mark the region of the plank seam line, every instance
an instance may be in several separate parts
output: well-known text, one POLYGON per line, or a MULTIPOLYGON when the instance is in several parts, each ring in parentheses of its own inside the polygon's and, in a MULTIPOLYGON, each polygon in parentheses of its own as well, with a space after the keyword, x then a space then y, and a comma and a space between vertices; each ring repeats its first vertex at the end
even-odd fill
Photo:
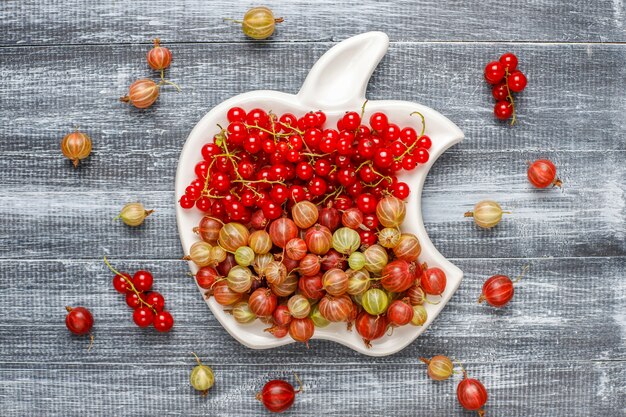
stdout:
MULTIPOLYGON (((391 41, 389 45, 436 45, 440 44, 444 45, 461 44, 487 45, 512 44, 557 46, 574 45, 578 45, 582 46, 589 45, 612 45, 621 46, 626 45, 626 41, 552 41, 530 40, 508 40, 504 41, 488 40, 480 40, 476 41, 468 40, 460 40, 455 40, 408 41, 391 41)), ((119 43, 111 42, 63 43, 4 44, 0 44, 0 49, 18 48, 53 48, 76 47, 107 46, 151 46, 153 42, 131 42, 119 43)), ((184 45, 247 45, 253 43, 249 41, 244 40, 240 41, 181 41, 167 42, 167 46, 184 45)), ((307 44, 337 44, 341 40, 303 40, 299 41, 283 41, 255 42, 252 44, 265 45, 271 44, 278 45, 307 44)))

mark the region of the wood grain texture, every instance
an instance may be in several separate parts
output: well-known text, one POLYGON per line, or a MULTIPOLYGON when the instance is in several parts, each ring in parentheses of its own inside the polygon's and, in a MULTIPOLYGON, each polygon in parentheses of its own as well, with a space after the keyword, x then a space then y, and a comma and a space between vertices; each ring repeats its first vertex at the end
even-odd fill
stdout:
MULTIPOLYGON (((427 378, 424 364, 371 364, 359 367, 352 365, 316 365, 260 363, 222 366, 211 360, 227 353, 198 351, 208 365, 212 365, 217 383, 205 398, 189 387, 189 373, 195 363, 190 353, 182 357, 174 364, 167 365, 121 364, 3 364, 0 370, 0 395, 14 399, 3 406, 3 416, 43 415, 56 417, 129 415, 138 416, 170 415, 193 416, 270 416, 253 396, 271 378, 283 378, 295 383, 292 372, 296 371, 303 380, 305 391, 297 396, 294 407, 284 415, 303 416, 367 416, 378 417, 396 415, 470 416, 475 414, 463 411, 456 401, 455 387, 461 376, 454 376, 454 381, 435 382, 427 378), (57 396, 59 392, 65 393, 62 399, 57 396)), ((525 417, 531 416, 560 417, 588 417, 591 409, 597 416, 621 416, 623 409, 623 382, 626 377, 626 370, 610 362, 535 363, 519 362, 515 363, 467 364, 468 372, 483 381, 490 389, 486 412, 492 416, 525 417)))
MULTIPOLYGON (((212 107, 230 97, 250 90, 269 89, 297 93, 310 67, 333 43, 269 45, 254 43, 221 45, 205 44, 173 45, 174 62, 167 76, 183 88, 181 94, 165 87, 155 107, 141 112, 117 100, 134 80, 157 75, 145 63, 146 45, 117 45, 58 47, 1 48, 0 72, 6 82, 0 94, 1 141, 10 145, 1 149, 0 182, 22 181, 26 175, 40 187, 66 185, 65 165, 58 157, 58 144, 63 136, 77 125, 93 136, 95 157, 97 173, 84 174, 78 184, 90 188, 94 181, 103 186, 123 172, 142 173, 133 179, 169 187, 174 165, 182 144, 193 126, 212 107), (26 172, 14 171, 23 165, 33 168, 26 172)), ((454 149, 475 151, 508 150, 542 152, 550 150, 592 150, 597 151, 626 150, 626 127, 623 122, 626 105, 623 82, 626 77, 626 48, 620 45, 579 45, 517 44, 501 46, 461 43, 443 44, 399 43, 392 46, 371 80, 368 92, 369 99, 397 99, 417 102, 436 109, 448 117, 464 131, 467 139, 454 149), (519 54, 520 66, 529 76, 529 86, 517 98, 519 124, 512 128, 492 116, 494 101, 482 74, 485 63, 508 49, 519 54)))
POLYGON ((446 354, 459 359, 489 390, 488 416, 623 416, 626 397, 626 192, 626 123, 626 44, 624 2, 615 0, 485 1, 275 1, 269 6, 288 19, 268 42, 250 42, 222 17, 239 17, 248 6, 221 0, 98 2, 5 1, 0 6, 0 125, 0 407, 2 416, 52 416, 171 415, 252 416, 267 415, 253 395, 269 379, 299 373, 306 385, 290 415, 397 416, 413 415, 470 416, 457 405, 454 381, 432 383, 417 357, 446 354), (427 332, 402 352, 386 358, 365 357, 337 344, 321 341, 258 352, 239 345, 213 318, 188 274, 175 226, 173 181, 180 148, 193 125, 215 104, 244 91, 267 88, 296 93, 314 61, 336 42, 366 30, 383 30, 391 36, 391 48, 370 82, 369 99, 400 99, 422 103, 441 111, 464 130, 467 139, 446 153, 434 166, 425 183, 423 209, 426 228, 436 247, 466 273, 460 289, 427 332), (177 322, 173 332, 166 334, 136 328, 122 297, 111 288, 110 275, 100 258, 106 255, 123 270, 150 269, 177 322), (510 49, 517 54, 530 86, 517 97, 520 124, 513 129, 493 119, 491 93, 481 77, 484 64, 510 49), (156 75, 148 70, 143 57, 155 35, 165 39, 175 56, 167 77, 183 86, 181 94, 166 89, 153 109, 138 112, 116 101, 134 79, 156 75), (485 279, 496 272, 514 275, 526 264, 531 266, 508 308, 497 310, 475 303, 485 279), (495 198, 514 213, 493 231, 479 230, 461 214, 482 198, 495 198), (76 171, 59 153, 59 141, 77 124, 94 138, 94 154, 76 171), (71 336, 63 326, 64 306, 80 304, 92 307, 96 320, 94 349, 86 351, 88 340, 71 336), (540 157, 554 159, 565 184, 563 190, 535 190, 527 183, 525 162, 540 157), (198 397, 187 384, 195 350, 216 371, 216 385, 207 398, 198 397), (141 228, 131 229, 111 220, 124 203, 137 200, 157 210, 141 228))
MULTIPOLYGON (((624 3, 617 0, 599 0, 591 2, 582 0, 528 1, 518 0, 505 2, 494 0, 475 2, 425 0, 342 1, 322 0, 314 2, 303 0, 275 0, 267 3, 277 15, 285 17, 285 23, 280 25, 271 41, 315 41, 340 40, 352 34, 374 30, 386 31, 394 41, 532 41, 597 42, 626 41, 624 3)), ((188 0, 178 3, 165 0, 141 0, 130 2, 94 1, 87 8, 81 0, 64 1, 62 5, 52 0, 4 0, 0 17, 0 32, 5 34, 0 41, 5 44, 145 43, 157 35, 167 41, 186 42, 217 42, 246 41, 240 29, 232 23, 224 22, 223 17, 241 18, 247 9, 257 3, 247 2, 188 0)))
MULTIPOLYGON (((444 353, 464 361, 489 364, 495 358, 502 363, 519 361, 555 361, 608 360, 626 357, 624 312, 626 308, 625 257, 611 258, 512 259, 451 259, 465 274, 461 287, 427 332, 399 354, 382 358, 367 357, 330 342, 312 340, 310 350, 299 344, 263 351, 263 363, 352 364, 356 366, 387 363, 414 363, 416 358, 444 353), (530 266, 528 273, 517 285, 514 301, 505 309, 495 309, 476 303, 485 278, 500 273, 516 277, 525 264, 530 266)), ((5 296, 0 299, 0 346, 0 362, 10 362, 12 358, 31 363, 43 362, 70 363, 76 360, 87 363, 115 363, 121 362, 160 364, 174 364, 189 351, 203 347, 214 352, 229 352, 226 356, 215 355, 213 360, 221 364, 258 363, 258 352, 241 346, 223 330, 207 307, 188 272, 186 263, 179 261, 122 261, 112 257, 113 264, 121 270, 134 271, 142 268, 152 271, 155 277, 155 289, 164 294, 169 309, 177 320, 175 330, 168 334, 158 334, 152 329, 140 330, 132 322, 131 311, 125 304, 123 296, 115 292, 111 285, 112 275, 102 261, 0 261, 0 290, 5 296), (72 337, 64 328, 65 305, 85 305, 93 310, 97 323, 95 330, 96 345, 88 355, 85 351, 87 339, 72 337), (41 283, 52 290, 33 299, 28 296, 41 283), (119 358, 120 346, 134 346, 123 351, 124 358, 119 358), (19 286, 13 278, 20 277, 19 286)))

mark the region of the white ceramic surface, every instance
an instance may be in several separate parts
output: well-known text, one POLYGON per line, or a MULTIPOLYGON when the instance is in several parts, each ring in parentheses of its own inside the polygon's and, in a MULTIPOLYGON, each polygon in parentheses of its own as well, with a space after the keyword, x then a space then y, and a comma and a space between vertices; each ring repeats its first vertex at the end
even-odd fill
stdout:
MULTIPOLYGON (((176 176, 176 199, 183 195, 185 188, 195 177, 193 167, 202 159, 200 150, 218 131, 217 124, 226 125, 226 111, 233 106, 240 106, 247 111, 257 107, 277 113, 290 112, 297 114, 320 109, 327 113, 327 125, 332 125, 348 110, 359 111, 364 102, 367 85, 372 73, 388 49, 389 41, 387 35, 381 32, 369 32, 348 39, 338 44, 325 53, 312 68, 298 94, 294 95, 275 91, 253 91, 230 98, 210 110, 197 124, 191 132, 182 150, 176 176)), ((429 162, 400 177, 412 188, 407 204, 407 215, 402 227, 403 231, 414 233, 418 237, 422 247, 420 261, 443 269, 447 277, 447 287, 438 305, 426 304, 429 319, 421 328, 409 325, 394 329, 393 334, 372 342, 372 348, 367 348, 355 330, 347 331, 345 323, 335 323, 323 329, 316 329, 313 339, 326 339, 340 343, 366 355, 383 356, 398 352, 417 338, 430 324, 444 307, 460 284, 463 272, 444 258, 433 246, 424 228, 421 211, 421 194, 425 178, 431 166, 446 149, 462 140, 464 136, 461 130, 443 115, 425 106, 405 101, 368 101, 365 111, 365 121, 376 111, 384 111, 391 121, 401 126, 414 126, 419 133, 421 126, 419 116, 410 116, 411 112, 420 111, 426 118, 426 133, 432 140, 429 162)), ((212 297, 207 303, 214 315, 229 333, 242 344, 255 349, 271 348, 294 342, 289 336, 279 339, 264 331, 268 326, 259 321, 246 325, 239 325, 212 297)), ((191 245, 200 238, 191 231, 203 216, 197 209, 184 210, 176 203, 177 223, 184 251, 188 253, 191 245)), ((406 76, 420 76, 412 69, 406 69, 406 76)), ((198 268, 190 261, 190 268, 194 274, 198 268)), ((205 292, 199 288, 201 295, 205 292)))

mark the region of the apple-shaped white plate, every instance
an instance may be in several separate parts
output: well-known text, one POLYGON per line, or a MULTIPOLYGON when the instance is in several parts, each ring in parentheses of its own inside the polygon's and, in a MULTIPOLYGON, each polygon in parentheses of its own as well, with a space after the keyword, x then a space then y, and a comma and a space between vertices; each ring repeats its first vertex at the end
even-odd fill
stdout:
MULTIPOLYGON (((359 111, 365 101, 366 88, 372 73, 388 49, 389 40, 386 34, 381 32, 369 32, 348 39, 338 44, 325 53, 312 68, 299 92, 295 95, 274 91, 253 91, 233 97, 216 106, 201 119, 190 133, 181 153, 176 176, 176 199, 183 195, 186 187, 195 178, 194 167, 202 159, 201 149, 219 130, 216 124, 227 125, 226 114, 228 109, 234 106, 242 107, 247 111, 257 107, 278 114, 289 112, 300 115, 312 110, 323 110, 327 116, 327 125, 332 125, 347 111, 359 111)), ((446 149, 462 140, 464 135, 456 125, 439 113, 427 107, 411 102, 386 100, 382 101, 369 101, 366 106, 364 120, 368 120, 371 114, 378 111, 386 112, 390 121, 401 126, 414 126, 418 132, 422 129, 420 118, 409 114, 418 110, 424 115, 426 122, 426 133, 432 140, 429 162, 408 173, 402 174, 401 179, 410 186, 411 192, 407 202, 407 215, 401 230, 416 234, 422 246, 420 261, 444 270, 447 277, 447 287, 438 304, 426 304, 429 320, 421 327, 409 325, 395 329, 392 335, 373 341, 371 348, 367 348, 362 339, 355 330, 348 331, 345 323, 334 323, 325 328, 315 330, 314 339, 324 339, 338 342, 366 355, 383 356, 398 352, 417 338, 430 324, 444 307, 460 284, 463 272, 444 258, 433 246, 424 228, 421 211, 421 194, 425 178, 432 164, 446 149)), ((246 325, 239 324, 211 297, 206 302, 213 313, 228 332, 241 343, 253 349, 271 348, 295 342, 288 336, 278 339, 263 330, 269 326, 259 321, 246 325)), ((184 210, 176 203, 177 222, 184 252, 189 253, 190 246, 200 238, 192 230, 200 221, 202 214, 198 209, 184 210)), ((190 261, 190 268, 194 274, 198 268, 190 261)), ((201 296, 205 291, 199 288, 201 296)))

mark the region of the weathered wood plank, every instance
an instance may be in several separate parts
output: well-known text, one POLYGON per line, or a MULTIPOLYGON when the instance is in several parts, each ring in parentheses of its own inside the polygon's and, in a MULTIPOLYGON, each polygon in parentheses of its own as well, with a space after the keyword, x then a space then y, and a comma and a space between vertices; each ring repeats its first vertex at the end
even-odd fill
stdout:
MULTIPOLYGON (((217 382, 206 398, 202 397, 189 386, 188 377, 194 362, 189 353, 179 357, 175 365, 146 365, 141 362, 113 366, 70 364, 3 364, 0 370, 0 401, 3 405, 3 415, 8 417, 29 415, 64 416, 157 415, 206 416, 250 416, 269 415, 254 397, 266 381, 275 377, 294 381, 292 371, 297 372, 304 382, 304 393, 298 394, 294 406, 286 415, 311 416, 356 416, 421 415, 419 410, 438 416, 470 416, 457 403, 455 391, 460 375, 449 381, 437 382, 428 379, 423 364, 401 365, 386 365, 370 364, 362 366, 346 365, 329 367, 325 366, 283 364, 233 365, 218 365, 223 352, 198 350, 215 372, 217 382)), ((626 377, 625 364, 551 361, 547 363, 526 362, 500 363, 496 361, 488 364, 466 364, 471 375, 482 380, 490 393, 486 409, 488 416, 514 416, 588 417, 590 412, 605 417, 623 416, 623 382, 626 377)))
MULTIPOLYGON (((622 163, 624 152, 540 153, 494 152, 486 154, 463 151, 444 155, 428 176, 422 198, 422 207, 426 229, 437 248, 447 257, 464 258, 575 256, 618 256, 626 254, 626 236, 624 190, 626 171, 622 163), (549 156, 556 161, 565 182, 564 189, 535 190, 525 178, 525 161, 539 155, 549 156), (483 230, 475 226, 471 220, 462 216, 478 201, 487 198, 495 199, 512 212, 493 230, 483 230)), ((104 180, 93 182, 93 191, 73 191, 70 184, 80 181, 98 161, 94 160, 75 173, 66 161, 59 161, 58 175, 67 179, 67 186, 54 191, 36 192, 12 191, 0 193, 4 202, 0 207, 0 216, 3 220, 3 232, 0 236, 0 259, 56 259, 70 256, 76 259, 93 259, 109 253, 118 258, 151 259, 178 259, 183 256, 175 221, 175 197, 173 191, 139 191, 137 187, 150 189, 149 181, 138 180, 149 176, 140 172, 119 172, 125 178, 119 187, 104 180), (157 211, 139 228, 133 229, 112 220, 124 204, 131 201, 140 201, 157 211)), ((152 178, 159 178, 157 169, 149 174, 152 178)))
MULTIPOLYGON (((310 351, 301 345, 291 345, 263 352, 266 363, 318 364, 351 363, 366 365, 372 363, 414 363, 418 357, 444 353, 464 361, 488 363, 497 358, 501 362, 556 360, 606 360, 626 357, 624 338, 626 328, 623 313, 626 307, 625 258, 583 258, 508 260, 467 259, 451 260, 465 272, 464 281, 452 300, 425 334, 401 353, 385 358, 366 357, 334 343, 312 340, 310 351), (515 277, 526 263, 531 269, 517 287, 515 298, 507 308, 498 310, 476 303, 484 281, 490 274, 505 273, 515 277)), ((121 295, 115 292, 110 283, 112 275, 101 261, 0 261, 0 312, 0 362, 59 362, 172 364, 192 350, 205 349, 209 352, 230 352, 225 356, 214 356, 220 364, 259 364, 258 352, 241 346, 222 329, 205 304, 190 277, 185 263, 170 261, 123 261, 113 258, 113 264, 123 270, 149 269, 155 275, 155 288, 165 296, 166 302, 176 321, 175 330, 168 334, 158 334, 152 329, 139 329, 132 322, 131 312, 121 295), (65 305, 85 305, 92 309, 95 317, 95 347, 86 353, 87 339, 72 337, 64 327, 65 305)))
MULTIPOLYGON (((475 3, 430 0, 424 1, 341 1, 320 0, 314 3, 302 0, 292 1, 273 1, 271 5, 277 16, 285 16, 286 22, 280 25, 272 41, 305 41, 338 40, 354 34, 371 30, 386 31, 394 41, 574 41, 605 42, 626 40, 623 28, 625 21, 624 5, 621 1, 599 0, 590 3, 582 0, 544 2, 535 0, 518 4, 491 0, 475 3)), ((251 4, 218 0, 209 3, 199 0, 191 0, 178 4, 162 0, 123 2, 106 1, 92 2, 87 8, 81 0, 64 1, 62 8, 54 1, 30 1, 4 1, 0 22, 3 44, 113 43, 146 42, 153 37, 160 36, 168 41, 193 42, 218 42, 245 41, 243 34, 235 25, 223 21, 223 17, 240 18, 251 4)))
MULTIPOLYGON (((117 100, 135 79, 152 75, 144 61, 146 47, 121 45, 1 49, 0 70, 6 86, 0 92, 2 154, 0 169, 4 181, 9 177, 21 180, 25 175, 41 186, 43 176, 54 185, 58 175, 48 175, 63 166, 58 149, 61 138, 77 124, 94 138, 94 165, 102 159, 98 172, 106 181, 115 176, 106 173, 102 165, 116 173, 128 165, 136 165, 143 171, 173 174, 173 163, 187 135, 198 120, 214 105, 238 93, 256 89, 273 89, 296 93, 310 67, 332 44, 324 43, 310 45, 288 44, 246 44, 174 45, 175 62, 167 77, 182 85, 183 93, 164 89, 156 105, 147 111, 135 111, 117 100), (226 56, 230 65, 223 64, 226 56)), ((489 44, 428 44, 404 43, 393 45, 371 81, 368 95, 372 99, 399 99, 419 102, 440 111, 460 126, 467 138, 457 149, 479 151, 511 149, 522 151, 555 150, 626 150, 626 126, 622 120, 626 109, 622 81, 626 76, 626 49, 621 45, 587 45, 515 44, 502 48, 489 44), (512 128, 492 117, 493 99, 481 73, 486 62, 494 57, 494 49, 515 51, 520 56, 521 66, 529 76, 529 86, 518 98, 519 124, 512 128)), ((149 180, 158 181, 152 174, 149 180)))

